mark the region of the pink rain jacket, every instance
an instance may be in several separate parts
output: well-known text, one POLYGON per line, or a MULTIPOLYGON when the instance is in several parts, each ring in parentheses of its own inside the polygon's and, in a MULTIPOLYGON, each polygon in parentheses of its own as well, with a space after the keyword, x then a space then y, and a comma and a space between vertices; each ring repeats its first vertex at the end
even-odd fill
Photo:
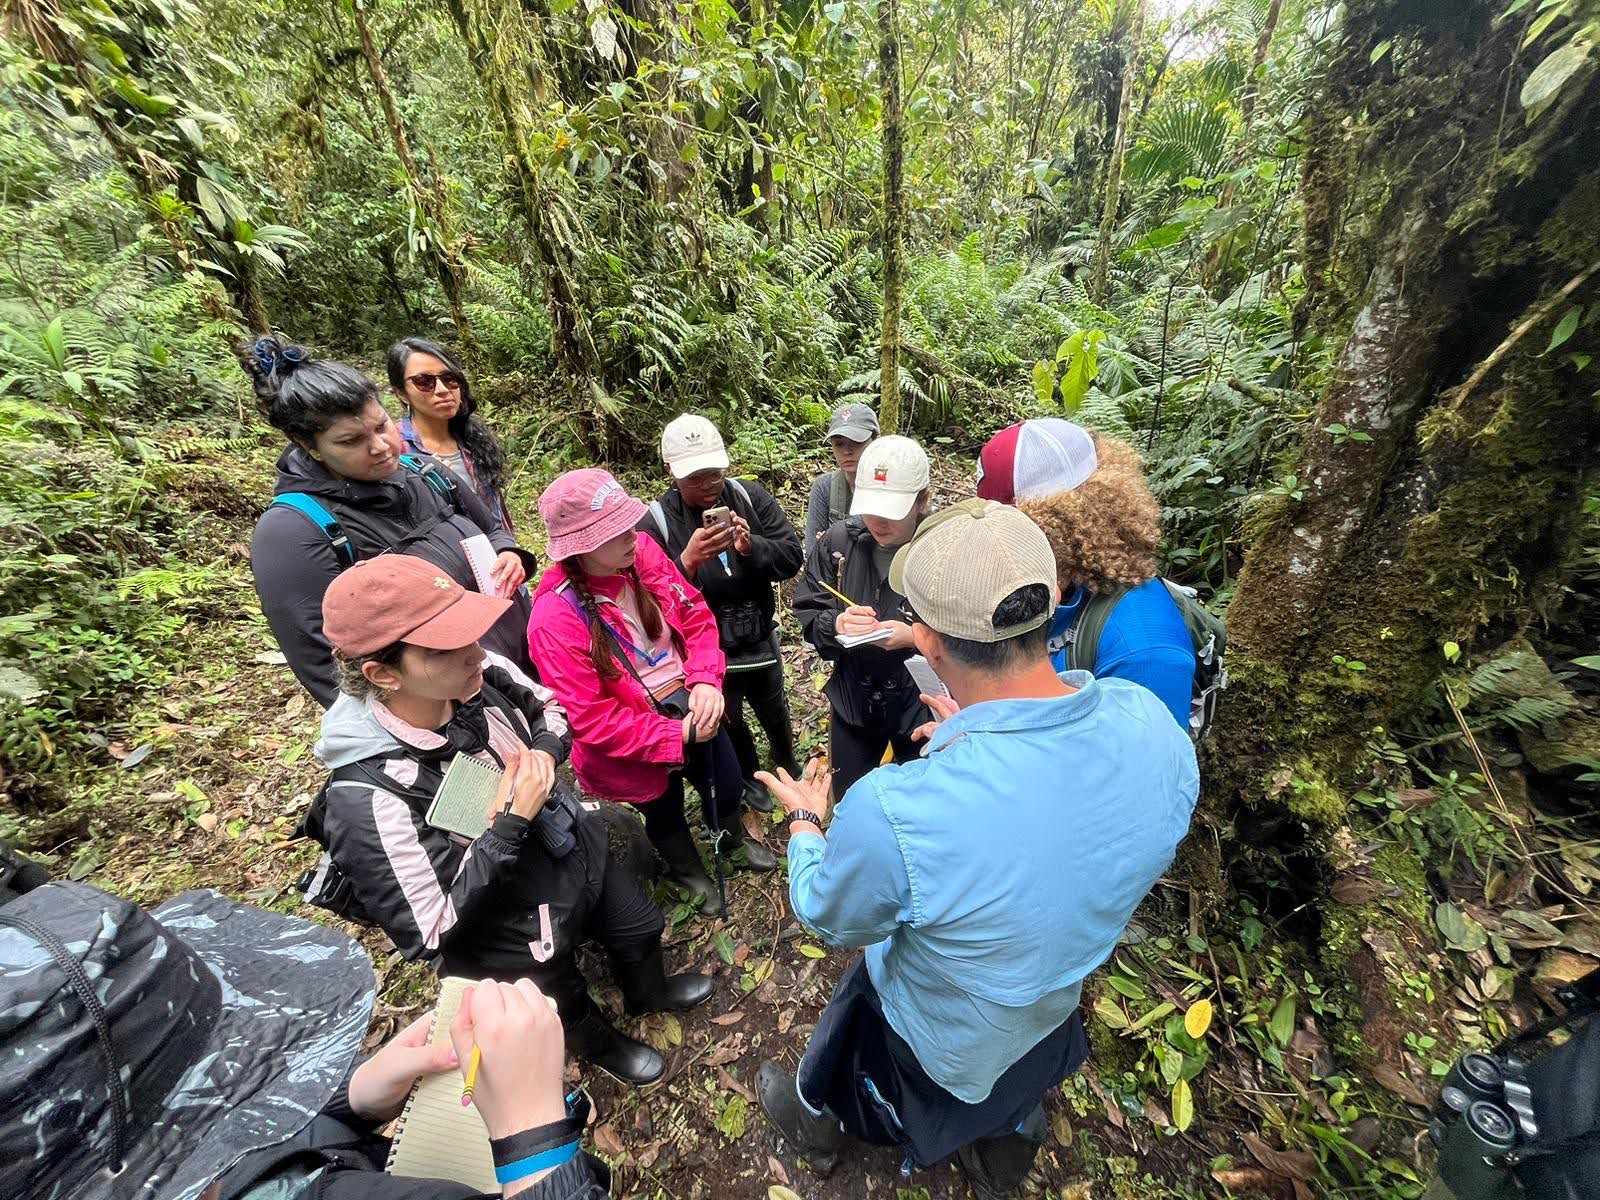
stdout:
MULTIPOLYGON (((590 634, 586 617, 578 607, 561 562, 545 570, 536 589, 528 634, 529 652, 544 684, 553 691, 568 715, 572 740, 571 761, 583 790, 598 798, 638 803, 657 799, 666 788, 671 771, 680 769, 684 760, 681 720, 656 713, 647 693, 619 661, 620 677, 602 679, 590 656, 590 634)), ((725 668, 716 621, 708 605, 652 538, 639 534, 636 567, 642 583, 659 604, 685 662, 685 687, 708 684, 721 689, 725 668)), ((625 575, 591 579, 593 594, 616 601, 625 584, 625 575)), ((601 605, 602 618, 625 639, 630 635, 613 605, 601 605)))

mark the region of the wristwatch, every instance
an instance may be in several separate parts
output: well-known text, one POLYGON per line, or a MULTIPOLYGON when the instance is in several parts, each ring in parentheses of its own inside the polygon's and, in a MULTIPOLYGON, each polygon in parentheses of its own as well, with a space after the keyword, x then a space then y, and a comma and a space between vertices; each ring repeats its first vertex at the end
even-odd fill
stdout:
POLYGON ((822 817, 806 809, 796 809, 788 812, 787 819, 791 822, 801 822, 813 824, 820 833, 823 827, 822 817))

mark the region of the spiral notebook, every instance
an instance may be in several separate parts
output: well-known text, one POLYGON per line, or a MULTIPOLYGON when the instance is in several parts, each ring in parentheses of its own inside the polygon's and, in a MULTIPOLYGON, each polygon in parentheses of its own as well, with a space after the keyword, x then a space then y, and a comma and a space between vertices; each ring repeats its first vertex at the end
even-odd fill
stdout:
POLYGON ((490 811, 494 806, 503 775, 502 771, 465 753, 458 753, 446 769, 442 783, 425 815, 425 820, 430 826, 474 840, 487 829, 490 823, 490 811))
MULTIPOLYGON (((487 1132, 476 1107, 461 1105, 463 1078, 458 1070, 419 1079, 398 1121, 385 1171, 397 1177, 450 1180, 486 1193, 499 1193, 487 1132)), ((444 977, 441 984, 429 1039, 431 1045, 449 1041, 449 1029, 459 1010, 465 992, 475 981, 457 977, 444 977)))

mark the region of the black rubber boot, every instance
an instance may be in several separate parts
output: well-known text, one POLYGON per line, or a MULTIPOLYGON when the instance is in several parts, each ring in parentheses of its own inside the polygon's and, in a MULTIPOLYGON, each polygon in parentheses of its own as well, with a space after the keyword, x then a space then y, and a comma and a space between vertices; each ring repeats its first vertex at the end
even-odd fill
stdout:
POLYGON ((836 1166, 843 1136, 837 1122, 830 1117, 813 1115, 800 1101, 795 1077, 772 1061, 763 1063, 758 1073, 757 1094, 763 1113, 814 1173, 825 1176, 836 1166))
POLYGON ((722 845, 725 855, 731 858, 736 851, 743 849, 743 864, 753 871, 767 872, 775 870, 777 866, 777 859, 770 850, 758 842, 748 837, 741 823, 736 821, 724 831, 722 845))
POLYGON ((665 974, 662 948, 658 942, 644 958, 632 962, 612 955, 613 974, 623 993, 627 1012, 634 1013, 689 1009, 702 1003, 712 995, 715 983, 710 976, 698 973, 665 974))
POLYGON ((1010 1200, 1020 1194, 1044 1137, 1045 1119, 1042 1103, 1032 1111, 1015 1132, 978 1140, 958 1150, 956 1157, 967 1177, 978 1200, 1010 1200))
POLYGON ((614 1027, 597 1010, 592 1012, 567 1031, 567 1042, 574 1056, 603 1070, 621 1082, 638 1087, 645 1086, 661 1078, 665 1070, 665 1060, 653 1048, 622 1033, 614 1027))
POLYGON ((770 814, 774 809, 774 801, 768 789, 758 781, 752 779, 745 782, 742 799, 746 807, 755 812, 763 814, 770 814))
POLYGON ((722 916, 725 910, 717 887, 707 875, 692 836, 686 828, 671 835, 657 844, 657 848, 666 862, 669 876, 693 893, 702 896, 704 901, 700 910, 704 916, 722 916))

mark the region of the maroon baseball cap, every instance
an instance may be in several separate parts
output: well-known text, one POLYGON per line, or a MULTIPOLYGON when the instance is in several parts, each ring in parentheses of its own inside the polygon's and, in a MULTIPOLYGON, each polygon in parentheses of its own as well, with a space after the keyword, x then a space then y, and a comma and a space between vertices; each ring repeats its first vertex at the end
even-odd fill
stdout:
POLYGON ((1093 475, 1099 465, 1092 435, 1081 426, 1055 417, 1019 422, 995 434, 985 445, 979 455, 976 492, 980 498, 1013 505, 1016 501, 1075 489, 1093 475))
POLYGON ((401 554, 386 554, 358 563, 343 572, 328 588, 323 601, 323 631, 335 651, 347 660, 371 654, 400 641, 432 650, 457 650, 478 641, 511 606, 511 599, 489 597, 462 587, 438 567, 418 557, 401 554))

